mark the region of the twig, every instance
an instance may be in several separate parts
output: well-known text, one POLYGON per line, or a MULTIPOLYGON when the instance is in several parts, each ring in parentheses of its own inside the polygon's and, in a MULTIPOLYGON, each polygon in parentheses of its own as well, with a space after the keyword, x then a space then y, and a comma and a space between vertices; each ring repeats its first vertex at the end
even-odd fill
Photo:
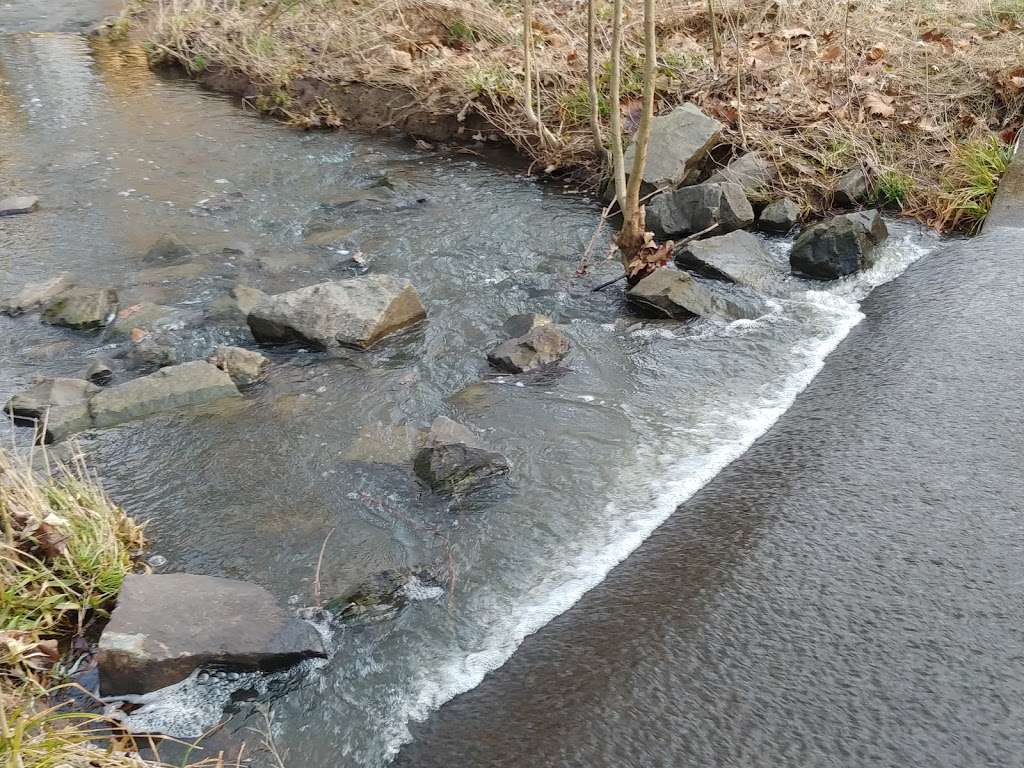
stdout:
POLYGON ((325 537, 321 546, 317 563, 313 585, 315 607, 319 609, 322 608, 321 597, 321 585, 320 576, 325 549, 328 541, 336 529, 332 529, 325 537))

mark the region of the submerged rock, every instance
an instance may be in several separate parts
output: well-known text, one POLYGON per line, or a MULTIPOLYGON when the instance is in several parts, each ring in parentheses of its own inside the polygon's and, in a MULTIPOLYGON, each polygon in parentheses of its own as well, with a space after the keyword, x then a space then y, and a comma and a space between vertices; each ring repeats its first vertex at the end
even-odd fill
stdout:
POLYGON ((521 373, 530 371, 559 362, 570 350, 570 342, 567 336, 554 325, 544 324, 535 327, 524 335, 502 342, 491 350, 487 356, 489 363, 502 370, 513 373, 521 373))
POLYGON ((257 341, 275 343, 308 342, 327 349, 340 347, 369 348, 388 335, 424 319, 427 313, 417 293, 409 281, 385 275, 373 275, 344 280, 327 282, 268 297, 252 309, 247 319, 250 328, 257 341))
POLYGON ((25 196, 12 196, 0 200, 0 216, 4 216, 24 214, 32 212, 38 209, 39 197, 32 195, 25 196))
POLYGON ((790 263, 793 270, 815 279, 834 279, 854 273, 874 264, 874 249, 888 237, 888 230, 878 211, 871 210, 844 214, 804 229, 794 244, 790 254, 790 263))
POLYGON ((129 368, 136 371, 151 372, 166 367, 175 365, 178 361, 178 355, 174 344, 169 340, 162 337, 149 334, 142 334, 137 340, 133 340, 124 353, 125 362, 129 368))
POLYGON ((171 323, 177 311, 172 307, 166 306, 146 301, 145 301, 120 309, 108 327, 106 333, 108 337, 116 336, 129 337, 135 328, 148 332, 171 323))
POLYGON ((95 330, 103 327, 112 321, 117 311, 118 297, 113 289, 99 289, 84 287, 72 287, 52 299, 46 306, 42 314, 42 320, 48 324, 63 326, 80 330, 95 330))
POLYGON ((210 303, 206 309, 205 316, 210 320, 221 322, 237 322, 244 323, 249 313, 259 304, 268 298, 267 294, 260 290, 247 285, 236 285, 228 293, 217 298, 210 303))
POLYGON ((798 205, 793 201, 787 198, 781 198, 770 203, 762 212, 758 220, 758 229, 767 232, 784 234, 789 232, 796 226, 799 221, 801 211, 798 205))
POLYGON ((862 168, 855 168, 842 176, 833 186, 833 204, 840 207, 855 207, 867 198, 870 188, 870 181, 868 176, 862 168))
POLYGON ((551 318, 546 315, 537 313, 525 313, 511 316, 503 323, 503 330, 510 337, 518 337, 526 334, 538 327, 552 324, 551 318))
POLYGON ((413 462, 417 454, 424 444, 427 432, 410 425, 379 425, 362 426, 355 440, 342 455, 342 459, 346 461, 399 466, 406 466, 413 462))
POLYGON ((227 373, 238 386, 245 386, 253 384, 261 378, 264 370, 268 363, 267 358, 259 352, 238 347, 224 345, 217 348, 209 361, 227 373))
POLYGON ((708 182, 721 183, 728 182, 740 185, 748 197, 759 197, 765 194, 778 174, 775 164, 756 151, 750 152, 735 159, 726 166, 713 174, 708 178, 708 182))
POLYGON ((781 273, 759 238, 745 231, 735 231, 725 235, 692 242, 675 252, 675 262, 682 268, 691 270, 705 277, 756 287, 763 286, 781 273))
POLYGON ((91 398, 89 408, 95 428, 105 428, 158 413, 211 402, 224 398, 238 396, 239 392, 228 374, 211 364, 203 361, 195 361, 163 368, 149 375, 98 391, 91 398))
POLYGON ((18 293, 0 302, 0 311, 11 316, 16 316, 40 308, 73 287, 73 283, 67 274, 61 274, 42 282, 25 284, 18 293))
POLYGON ((90 428, 92 424, 88 401, 97 388, 86 380, 66 378, 52 378, 40 382, 29 389, 10 398, 4 409, 18 426, 34 426, 36 430, 36 442, 41 444, 58 442, 74 434, 90 428))
MULTIPOLYGON (((653 118, 647 160, 642 181, 650 188, 675 187, 695 180, 701 168, 707 161, 709 152, 721 137, 722 124, 706 115, 694 104, 686 103, 664 115, 653 118)), ((636 147, 631 144, 625 155, 625 168, 631 168, 636 147)))
POLYGON ((196 667, 208 665, 237 667, 248 670, 273 671, 311 657, 326 656, 321 636, 311 625, 288 614, 262 586, 229 579, 187 574, 131 575, 126 576, 110 621, 102 633, 97 651, 101 693, 108 696, 157 690, 185 679, 196 667))
POLYGON ((716 280, 703 279, 673 268, 661 268, 649 275, 628 291, 626 295, 629 300, 656 315, 683 319, 696 316, 715 317, 728 320, 753 319, 762 316, 767 310, 762 300, 755 294, 716 280))
POLYGON ((754 212, 741 186, 731 183, 704 183, 657 195, 646 208, 646 226, 660 239, 675 238, 698 233, 713 225, 718 225, 708 234, 722 234, 749 226, 754 220, 754 212))
POLYGON ((434 421, 422 447, 416 456, 415 473, 436 491, 450 493, 459 492, 507 474, 511 468, 509 461, 502 454, 486 449, 466 427, 444 416, 439 416, 434 421))
POLYGON ((444 586, 435 576, 430 568, 421 566, 381 572, 372 576, 347 595, 331 599, 324 604, 324 609, 330 613, 336 623, 348 625, 360 625, 380 622, 393 619, 411 602, 436 598, 444 593, 444 586))
POLYGON ((143 258, 143 262, 152 266, 173 266, 183 264, 195 258, 195 253, 189 246, 173 235, 165 234, 156 241, 143 258))

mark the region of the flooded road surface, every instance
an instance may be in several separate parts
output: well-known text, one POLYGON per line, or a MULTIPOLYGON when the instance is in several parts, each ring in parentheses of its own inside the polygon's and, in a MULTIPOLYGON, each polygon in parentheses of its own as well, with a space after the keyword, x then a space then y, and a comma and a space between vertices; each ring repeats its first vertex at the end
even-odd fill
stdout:
MULTIPOLYGON (((120 292, 122 307, 160 305, 180 360, 205 357, 219 342, 254 346, 243 319, 224 311, 226 293, 239 284, 273 292, 359 273, 358 253, 371 271, 410 278, 423 297, 430 323, 367 353, 333 357, 294 348, 272 350, 269 378, 234 406, 166 415, 83 436, 82 444, 115 499, 145 521, 163 569, 249 579, 294 605, 309 604, 320 546, 331 532, 321 571, 324 596, 339 594, 382 569, 430 563, 445 572, 445 596, 413 604, 393 622, 346 632, 329 667, 273 703, 274 738, 288 765, 384 766, 411 737, 409 727, 504 663, 525 638, 571 607, 671 516, 669 526, 574 610, 542 634, 496 678, 429 721, 403 761, 465 765, 518 764, 672 764, 692 757, 794 750, 829 765, 831 743, 886 746, 867 737, 874 718, 891 717, 894 693, 872 689, 903 684, 882 674, 889 657, 935 673, 936 697, 955 685, 990 687, 987 645, 964 646, 956 664, 934 640, 961 631, 931 609, 984 611, 1013 543, 984 538, 1011 527, 999 512, 950 508, 944 499, 962 476, 949 468, 941 485, 925 472, 918 490, 936 509, 926 516, 896 485, 881 505, 842 511, 863 451, 887 451, 889 443, 863 429, 900 423, 886 409, 886 395, 909 380, 885 378, 881 362, 928 371, 895 336, 883 362, 869 356, 877 332, 857 329, 866 359, 838 382, 878 407, 844 393, 801 422, 792 443, 774 435, 755 447, 753 472, 731 469, 674 517, 673 510, 739 456, 783 414, 861 317, 860 301, 935 246, 934 238, 898 224, 874 270, 836 284, 807 284, 785 274, 785 243, 772 244, 780 269, 763 284, 769 312, 754 321, 651 322, 635 316, 615 290, 593 295, 589 286, 618 272, 599 263, 590 279, 573 277, 599 216, 595 203, 456 152, 425 152, 403 143, 336 133, 297 133, 185 82, 149 73, 142 52, 65 33, 38 35, 24 4, 1 7, 0 108, 0 189, 41 196, 39 212, 0 222, 0 293, 62 271, 120 292), (374 434, 428 424, 439 414, 464 422, 515 465, 508 485, 451 502, 422 488, 405 463, 384 464, 374 434), (484 358, 508 316, 528 310, 551 314, 574 340, 566 374, 540 382, 494 381, 484 358), (978 537, 977 562, 993 563, 989 587, 942 547, 965 530, 978 537), (142 257, 165 232, 187 241, 198 253, 183 265, 155 266, 142 257), (567 649, 541 645, 565 637, 584 619, 595 622, 567 649), (786 493, 809 486, 819 494, 790 511, 786 493), (828 709, 820 698, 833 689, 860 692, 828 709), (813 712, 821 713, 825 746, 813 742, 813 712), (781 743, 784 722, 809 742, 781 743), (915 568, 934 569, 934 581, 914 581, 915 568), (909 656, 908 627, 921 645, 909 656)), ((47 326, 30 316, 0 319, 0 397, 6 398, 41 375, 81 376, 91 355, 118 355, 127 342, 110 331, 92 335, 47 326)), ((919 462, 907 451, 871 471, 910 483, 919 462)), ((908 326, 948 343, 947 323, 908 318, 908 326)), ((251 709, 241 705, 226 732, 250 740, 251 709)), ((949 282, 914 289, 921 303, 949 282)), ((932 430, 925 410, 910 425, 932 430)), ((1001 637, 985 623, 985 644, 1001 637)), ((1000 621, 1018 618, 1009 605, 1000 621)))
POLYGON ((525 643, 507 665, 419 727, 397 765, 578 766, 1018 766, 1024 752, 1024 439, 1021 435, 1024 334, 1019 308, 1024 297, 1023 245, 1019 231, 1002 230, 929 256, 864 301, 865 320, 850 333, 821 372, 768 434, 687 502, 599 586, 525 643))

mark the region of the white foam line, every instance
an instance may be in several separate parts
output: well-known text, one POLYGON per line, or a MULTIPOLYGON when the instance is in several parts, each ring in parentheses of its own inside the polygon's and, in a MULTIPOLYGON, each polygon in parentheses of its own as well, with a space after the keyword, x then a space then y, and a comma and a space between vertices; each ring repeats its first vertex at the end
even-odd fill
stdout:
MULTIPOLYGON (((864 317, 854 300, 862 298, 874 288, 895 278, 928 250, 911 244, 907 236, 877 267, 853 280, 846 281, 836 293, 825 291, 806 291, 804 300, 834 314, 837 323, 826 337, 809 339, 794 351, 807 362, 790 376, 775 397, 762 403, 742 421, 747 426, 741 438, 725 443, 711 451, 677 463, 666 476, 662 475, 655 481, 664 489, 653 501, 648 512, 629 521, 629 527, 613 536, 614 546, 600 551, 577 555, 567 570, 575 576, 560 589, 546 594, 539 603, 528 607, 493 634, 503 637, 494 647, 465 657, 458 663, 441 670, 431 685, 424 687, 406 712, 409 719, 421 721, 447 701, 479 685, 487 673, 503 665, 527 637, 576 604, 588 591, 601 583, 612 569, 628 557, 680 506, 741 455, 775 424, 822 369, 828 356, 864 317)), ((406 725, 402 725, 388 747, 386 758, 389 762, 412 737, 406 725)), ((621 519, 613 502, 607 508, 610 520, 621 519)))

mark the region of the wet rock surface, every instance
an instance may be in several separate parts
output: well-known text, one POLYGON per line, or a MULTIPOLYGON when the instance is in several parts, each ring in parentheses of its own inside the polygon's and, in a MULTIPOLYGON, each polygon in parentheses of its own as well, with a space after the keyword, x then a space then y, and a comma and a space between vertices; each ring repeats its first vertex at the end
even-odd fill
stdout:
POLYGON ((654 315, 679 319, 685 319, 697 316, 732 320, 757 318, 767 311, 763 301, 752 292, 744 291, 737 286, 730 286, 718 280, 703 279, 682 271, 663 267, 642 280, 627 292, 627 298, 636 305, 654 315))
POLYGON ((675 252, 675 262, 682 268, 691 270, 702 276, 759 288, 776 280, 780 272, 775 262, 765 248, 760 238, 745 231, 735 231, 728 234, 692 242, 675 252))
POLYGON ((547 315, 535 313, 525 313, 514 315, 506 319, 502 325, 503 331, 511 338, 522 336, 543 325, 550 325, 552 322, 551 318, 547 315))
MULTIPOLYGON (((643 178, 644 184, 652 188, 671 187, 693 181, 708 158, 708 153, 720 139, 722 124, 706 115, 693 103, 686 103, 663 115, 652 119, 648 156, 643 178)), ((630 145, 625 154, 625 163, 627 168, 632 166, 635 148, 630 145)))
POLYGON ((426 311, 418 295, 409 281, 385 275, 373 275, 351 279, 327 282, 269 297, 255 306, 246 318, 256 341, 272 343, 308 342, 327 349, 340 347, 369 348, 388 335, 426 319, 426 311))
POLYGON ((100 289, 85 287, 71 287, 48 302, 42 314, 42 320, 48 324, 62 326, 78 330, 97 330, 107 325, 114 317, 117 311, 118 299, 117 292, 112 289, 100 289))
POLYGON ((571 345, 567 335, 552 324, 541 324, 521 336, 502 342, 491 350, 487 356, 489 362, 498 369, 512 373, 522 373, 535 370, 561 361, 569 351, 571 345))
POLYGON ((398 466, 409 466, 425 443, 427 431, 408 425, 399 425, 395 426, 378 424, 365 426, 360 429, 354 441, 342 455, 343 460, 371 464, 378 464, 398 466))
POLYGON ((675 191, 662 193, 653 198, 646 208, 647 226, 660 239, 673 238, 695 234, 717 224, 712 233, 722 234, 749 226, 754 220, 754 212, 743 190, 739 185, 730 183, 707 183, 680 188, 675 191))
POLYGON ((237 386, 250 386, 259 380, 269 362, 265 356, 256 351, 234 346, 222 345, 216 349, 210 361, 220 369, 227 372, 237 386))
POLYGON ((218 665, 253 670, 275 670, 311 657, 326 656, 321 637, 311 625, 296 618, 280 607, 268 591, 255 584, 223 578, 186 574, 127 575, 110 621, 101 635, 97 651, 102 695, 150 692, 184 680, 199 666, 218 665))
POLYGON ((790 264, 794 271, 816 279, 834 279, 855 273, 872 265, 876 246, 883 242, 888 236, 887 228, 878 211, 863 211, 841 215, 804 229, 794 244, 790 254, 790 264))
POLYGON ((100 386, 106 386, 112 382, 114 375, 114 370, 110 362, 102 358, 98 358, 90 362, 85 373, 85 379, 91 383, 100 386))
POLYGON ((33 426, 36 430, 36 440, 40 443, 55 443, 89 428, 93 425, 89 407, 89 399, 96 390, 95 386, 83 379, 53 378, 44 380, 25 391, 11 397, 4 409, 21 426, 33 426))
POLYGON ((758 229, 768 233, 785 234, 791 231, 799 222, 801 212, 799 206, 793 201, 787 198, 781 198, 770 203, 762 212, 758 219, 758 229))
POLYGON ((175 236, 167 234, 160 237, 148 251, 143 258, 144 263, 151 266, 173 266, 185 263, 193 259, 195 254, 191 247, 175 236))
POLYGON ((39 197, 32 195, 26 195, 24 196, 12 196, 0 199, 0 217, 17 215, 30 213, 38 209, 39 197))
POLYGON ((502 455, 485 447, 466 427, 444 416, 439 416, 432 424, 423 446, 417 454, 415 462, 415 470, 418 476, 436 491, 447 493, 461 492, 507 474, 511 468, 509 461, 502 455))
POLYGON ((14 295, 0 302, 0 311, 10 316, 17 316, 40 308, 67 291, 73 286, 73 282, 67 274, 61 274, 49 279, 35 283, 26 284, 14 295))
POLYGON ((334 622, 344 625, 364 625, 392 620, 412 602, 440 597, 444 592, 444 587, 433 568, 420 566, 381 572, 372 576, 346 595, 326 601, 324 607, 333 617, 334 622))

